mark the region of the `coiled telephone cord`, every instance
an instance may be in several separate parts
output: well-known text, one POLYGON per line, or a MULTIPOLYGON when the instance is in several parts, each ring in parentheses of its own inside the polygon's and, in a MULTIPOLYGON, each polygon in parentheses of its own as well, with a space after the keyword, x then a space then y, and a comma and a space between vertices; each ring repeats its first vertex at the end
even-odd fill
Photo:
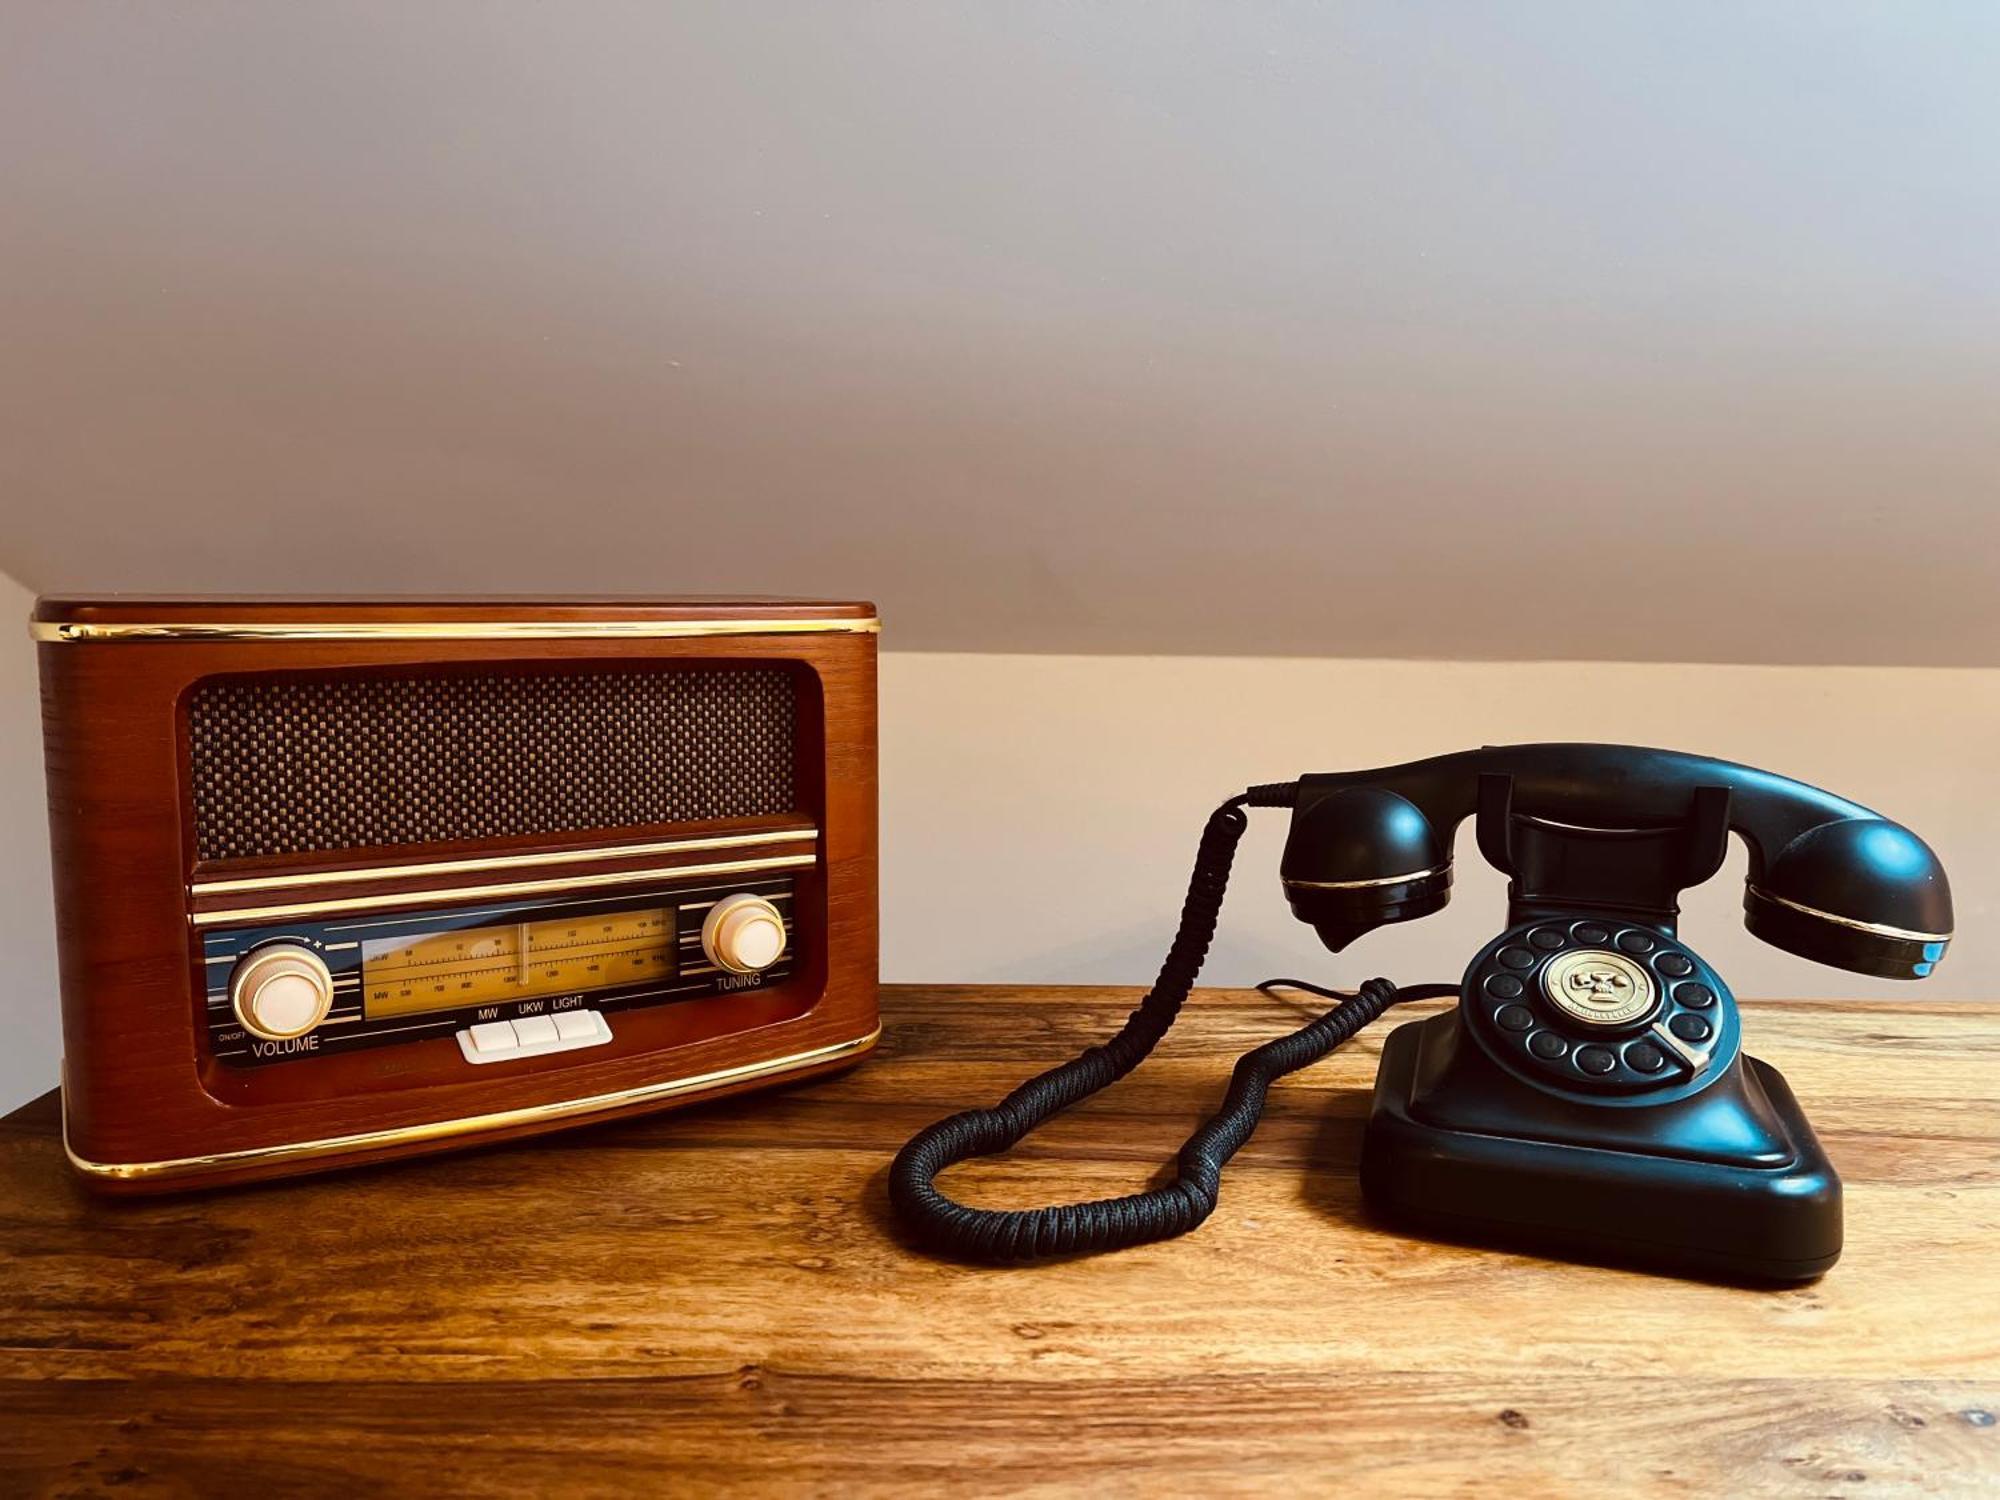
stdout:
POLYGON ((936 1188, 937 1173, 968 1158, 1003 1153, 1051 1117, 1125 1076, 1147 1056, 1171 1027, 1196 980, 1214 935, 1237 844, 1248 825, 1246 806, 1290 806, 1296 795, 1296 782, 1255 786, 1217 808, 1207 821, 1175 937, 1152 989, 1113 1038, 1020 1085, 994 1108, 963 1111, 920 1130, 899 1152, 890 1171, 889 1195, 900 1220, 924 1247, 957 1259, 1008 1264, 1067 1254, 1095 1253, 1176 1237, 1202 1224, 1217 1205, 1222 1168, 1254 1133, 1271 1083, 1324 1057, 1396 1003, 1458 994, 1455 985, 1426 985, 1402 991, 1385 979, 1370 979, 1351 997, 1290 980, 1268 980, 1262 988, 1286 985, 1341 999, 1340 1003, 1300 1030, 1258 1047, 1237 1060, 1223 1105, 1180 1147, 1177 1180, 1163 1187, 1112 1198, 1018 1210, 983 1210, 957 1202, 936 1188))

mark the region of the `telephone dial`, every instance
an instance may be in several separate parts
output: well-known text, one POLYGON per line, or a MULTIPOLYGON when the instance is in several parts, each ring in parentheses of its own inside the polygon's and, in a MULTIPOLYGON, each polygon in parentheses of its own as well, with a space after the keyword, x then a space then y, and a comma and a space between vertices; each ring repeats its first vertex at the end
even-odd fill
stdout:
POLYGON ((1022 1085, 994 1108, 960 1112, 921 1131, 899 1153, 889 1177, 894 1209, 920 1244, 960 1258, 1003 1263, 1110 1249, 1184 1234, 1215 1209, 1223 1166, 1252 1134, 1271 1082, 1324 1056, 1400 1001, 1456 996, 1457 1007, 1392 1032, 1384 1044, 1360 1161, 1363 1194, 1372 1214, 1421 1233, 1736 1280, 1784 1283, 1812 1280, 1838 1259, 1842 1236, 1840 1182, 1781 1074, 1742 1051, 1741 1018, 1726 981, 1677 933, 1678 895, 1719 870, 1732 831, 1749 847, 1744 923, 1755 936, 1803 958, 1886 979, 1922 979, 1942 957, 1953 929, 1948 880, 1936 856, 1914 833, 1861 806, 1770 772, 1689 754, 1624 746, 1548 744, 1486 748, 1383 768, 1253 787, 1217 808, 1206 825, 1177 935, 1153 987, 1116 1036, 1022 1085), (1007 1150, 1042 1121, 1131 1071, 1174 1022, 1212 940, 1232 859, 1252 806, 1292 810, 1280 873, 1290 908, 1336 953, 1380 925, 1432 915, 1450 898, 1454 833, 1472 816, 1482 857, 1509 876, 1506 926, 1473 956, 1459 984, 1400 988, 1376 978, 1349 995, 1292 980, 1266 981, 1339 1000, 1318 1020, 1239 1059, 1223 1107, 1183 1145, 1174 1182, 1124 1197, 1025 1210, 981 1210, 949 1199, 934 1180, 951 1163, 1007 1150))

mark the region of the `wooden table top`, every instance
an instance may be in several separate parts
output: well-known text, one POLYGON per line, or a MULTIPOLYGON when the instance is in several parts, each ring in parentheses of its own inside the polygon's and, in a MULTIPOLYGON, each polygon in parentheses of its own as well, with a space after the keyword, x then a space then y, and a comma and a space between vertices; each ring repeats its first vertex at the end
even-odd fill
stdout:
MULTIPOLYGON (((999 1272, 933 1261, 900 1245, 887 1214, 884 1169, 909 1132, 1111 1032, 1136 996, 1117 990, 898 988, 884 992, 884 1049, 859 1071, 768 1095, 410 1164, 180 1198, 95 1201, 64 1170, 53 1093, 0 1127, 0 1492, 11 1494, 445 1494, 1023 1491, 1592 1495, 1632 1490, 1713 1495, 2000 1492, 2000 1005, 1783 1002, 1746 1007, 1751 1049, 1786 1072, 1847 1183, 1847 1255, 1818 1285, 1759 1292, 1414 1241, 1365 1222, 1354 1177, 1368 1090, 1388 1021, 1274 1091, 1265 1122, 1225 1176, 1218 1213, 1190 1238, 1102 1258, 999 1272)), ((1121 1192, 1143 1183, 1215 1102, 1236 1053, 1293 1025, 1306 1008, 1250 992, 1204 991, 1149 1065, 998 1162, 967 1165, 948 1179, 962 1196, 995 1205, 1121 1192)))

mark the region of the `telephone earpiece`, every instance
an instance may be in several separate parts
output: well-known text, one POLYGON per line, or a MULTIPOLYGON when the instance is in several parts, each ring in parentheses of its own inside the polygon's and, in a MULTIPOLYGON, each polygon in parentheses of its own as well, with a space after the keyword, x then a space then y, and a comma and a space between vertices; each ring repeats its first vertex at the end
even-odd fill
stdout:
POLYGON ((1338 952, 1377 926, 1431 915, 1448 903, 1452 878, 1451 852, 1421 809, 1399 794, 1379 787, 1353 786, 1303 800, 1296 806, 1279 873, 1293 914, 1311 925, 1330 951, 1338 952))

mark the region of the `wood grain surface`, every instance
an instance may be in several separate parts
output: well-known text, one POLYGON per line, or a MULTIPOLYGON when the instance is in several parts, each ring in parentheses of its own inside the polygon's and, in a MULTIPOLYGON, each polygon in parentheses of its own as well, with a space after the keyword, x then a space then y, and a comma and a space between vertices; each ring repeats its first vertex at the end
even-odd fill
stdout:
MULTIPOLYGON (((94 1200, 64 1170, 53 1094, 15 1114, 0 1133, 0 1492, 7 1495, 873 1493, 1760 1495, 1995 1494, 2000 1478, 2000 1005, 1779 1003, 1746 1007, 1751 1050, 1786 1071, 1848 1184, 1848 1252, 1822 1283, 1784 1292, 1745 1290, 1404 1239, 1363 1220, 1354 1177, 1368 1088, 1387 1023, 1274 1091, 1265 1123, 1226 1175, 1218 1214, 1190 1238, 1109 1257, 1004 1272, 947 1265, 904 1248, 886 1214, 885 1164, 910 1131, 1110 1032, 1137 997, 1112 989, 886 989, 884 1050, 859 1071, 772 1094, 393 1167, 160 1200, 94 1200)), ((1149 1065, 999 1162, 968 1165, 948 1179, 963 1196, 993 1205, 1119 1191, 1144 1183, 1217 1097, 1235 1053, 1294 1024, 1303 1008, 1245 992, 1204 991, 1149 1065)))

